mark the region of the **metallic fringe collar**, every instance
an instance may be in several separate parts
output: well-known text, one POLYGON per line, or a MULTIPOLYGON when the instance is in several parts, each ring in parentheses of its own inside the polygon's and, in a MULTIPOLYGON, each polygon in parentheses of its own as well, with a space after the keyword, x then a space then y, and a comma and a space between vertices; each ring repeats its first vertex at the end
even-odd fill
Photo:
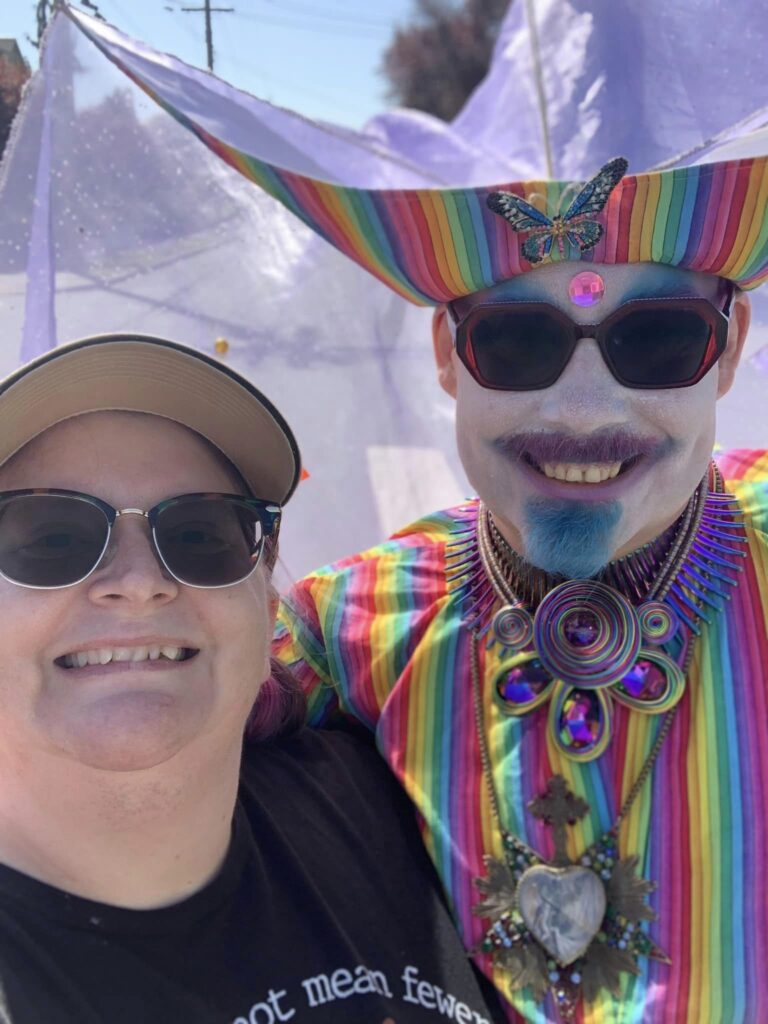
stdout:
MULTIPOLYGON (((719 473, 713 463, 696 532, 685 556, 673 567, 664 600, 673 608, 682 623, 695 635, 700 635, 699 621, 709 622, 722 608, 744 567, 738 563, 746 556, 743 513, 734 497, 723 491, 719 473)), ((474 502, 461 507, 446 553, 446 577, 449 587, 463 604, 463 619, 467 627, 485 632, 490 624, 491 613, 499 603, 495 589, 481 562, 478 539, 479 518, 487 512, 481 503, 474 502)), ((596 578, 619 591, 634 604, 639 604, 648 593, 679 531, 685 512, 674 525, 654 541, 626 557, 611 562, 596 578)), ((508 582, 528 609, 533 611, 545 594, 563 580, 529 565, 503 541, 490 520, 491 533, 499 559, 509 574, 508 582)))

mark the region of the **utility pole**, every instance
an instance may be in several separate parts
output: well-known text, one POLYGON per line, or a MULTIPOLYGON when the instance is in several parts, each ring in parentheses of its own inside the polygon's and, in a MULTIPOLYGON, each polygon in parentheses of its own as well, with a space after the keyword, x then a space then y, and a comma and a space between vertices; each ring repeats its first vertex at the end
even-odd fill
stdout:
POLYGON ((207 54, 207 63, 208 69, 212 72, 214 69, 214 58, 212 24, 212 18, 211 16, 213 12, 234 12, 234 8, 230 7, 211 7, 211 0, 204 0, 204 5, 201 7, 182 7, 181 11, 188 13, 195 12, 203 12, 205 16, 206 42, 207 54))

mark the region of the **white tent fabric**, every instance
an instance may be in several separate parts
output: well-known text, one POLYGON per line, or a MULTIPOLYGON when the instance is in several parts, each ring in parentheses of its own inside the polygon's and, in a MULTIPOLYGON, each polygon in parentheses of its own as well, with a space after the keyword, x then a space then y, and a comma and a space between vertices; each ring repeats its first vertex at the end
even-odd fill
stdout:
MULTIPOLYGON (((107 330, 135 330, 167 336, 214 353, 216 338, 227 338, 230 350, 220 358, 250 377, 278 404, 297 432, 310 478, 300 486, 284 523, 283 577, 294 577, 323 562, 364 547, 416 516, 461 498, 468 490, 455 451, 451 402, 439 391, 432 368, 429 312, 412 307, 353 265, 225 164, 135 86, 67 16, 59 13, 48 32, 41 68, 32 81, 0 172, 0 373, 60 342, 107 330)), ((360 132, 317 123, 264 103, 79 14, 83 26, 167 91, 170 99, 226 141, 321 177, 369 186, 471 184, 543 173, 545 157, 525 6, 521 0, 509 12, 489 75, 452 126, 408 110, 382 114, 360 132), (510 88, 520 82, 516 103, 510 106, 510 88), (523 60, 531 72, 524 88, 523 60)), ((557 12, 573 11, 577 0, 545 0, 543 27, 560 25, 560 35, 539 31, 539 45, 564 47, 569 88, 557 92, 554 65, 547 64, 547 123, 564 133, 572 116, 573 145, 553 147, 564 173, 586 178, 610 146, 611 106, 596 70, 611 48, 597 13, 558 21, 557 12)), ((685 123, 661 136, 652 117, 638 120, 636 169, 696 148, 696 159, 714 159, 729 147, 766 146, 765 119, 754 113, 768 97, 746 99, 731 89, 731 101, 705 117, 688 104, 685 123)), ((768 375, 766 305, 761 299, 744 370, 733 395, 723 401, 719 438, 724 445, 759 445, 764 438, 764 402, 768 375)), ((693 61, 684 74, 686 90, 695 92, 693 61)))

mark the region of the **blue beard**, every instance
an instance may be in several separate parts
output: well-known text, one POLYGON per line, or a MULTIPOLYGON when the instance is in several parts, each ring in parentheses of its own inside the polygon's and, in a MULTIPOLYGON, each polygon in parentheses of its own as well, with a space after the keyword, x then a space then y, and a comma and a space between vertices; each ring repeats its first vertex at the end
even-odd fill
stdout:
POLYGON ((588 578, 598 573, 611 559, 614 548, 613 533, 621 515, 621 504, 617 501, 590 503, 571 500, 558 500, 535 498, 526 502, 527 529, 525 535, 525 557, 532 565, 549 573, 563 576, 569 579, 588 578))

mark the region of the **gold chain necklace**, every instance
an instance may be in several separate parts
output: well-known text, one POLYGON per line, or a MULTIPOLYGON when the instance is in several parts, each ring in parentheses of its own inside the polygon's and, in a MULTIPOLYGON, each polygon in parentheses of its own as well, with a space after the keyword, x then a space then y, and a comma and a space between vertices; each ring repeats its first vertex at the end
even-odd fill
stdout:
MULTIPOLYGON (((494 921, 474 952, 491 953, 495 965, 508 971, 511 990, 529 986, 540 1000, 550 989, 563 1021, 572 1022, 580 997, 591 1003, 603 987, 616 994, 624 971, 637 974, 636 959, 644 955, 669 964, 668 958, 639 926, 656 918, 644 899, 656 885, 635 875, 639 857, 618 858, 619 829, 650 775, 677 714, 677 705, 665 714, 655 740, 634 783, 608 831, 582 855, 577 866, 570 863, 565 850, 566 828, 587 814, 590 806, 570 791, 561 775, 552 777, 545 793, 528 805, 531 812, 554 828, 555 855, 549 863, 506 829, 493 775, 482 698, 478 632, 471 632, 471 670, 474 714, 483 775, 494 819, 501 836, 505 860, 485 857, 488 875, 475 881, 484 898, 473 911, 494 921), (546 920, 541 908, 553 910, 546 920)), ((694 645, 689 646, 683 669, 688 670, 694 645)))
MULTIPOLYGON (((476 883, 485 898, 474 911, 493 920, 475 952, 491 953, 495 965, 507 971, 511 990, 529 986, 540 999, 550 990, 563 1021, 572 1021, 580 998, 591 1002, 603 987, 617 995, 622 972, 637 973, 636 961, 641 955, 669 963, 667 957, 640 927, 656 917, 645 901, 655 885, 635 875, 639 857, 618 858, 620 827, 647 781, 673 724, 678 702, 666 710, 652 746, 611 827, 581 857, 578 864, 571 863, 566 852, 566 828, 587 814, 589 805, 569 790, 562 776, 552 777, 544 793, 528 805, 533 815, 553 827, 555 854, 549 863, 506 829, 491 764, 482 695, 480 653, 482 630, 476 626, 471 631, 471 672, 474 715, 483 775, 492 813, 501 836, 504 861, 486 857, 487 875, 476 883)), ((705 512, 708 482, 706 477, 688 504, 644 602, 656 608, 671 590, 683 562, 690 554, 705 512)), ((521 607, 495 548, 492 519, 482 506, 477 523, 478 553, 502 608, 496 617, 521 607)), ((694 643, 683 643, 677 668, 684 680, 693 656, 694 643)), ((715 489, 723 486, 718 475, 712 476, 715 489)))

